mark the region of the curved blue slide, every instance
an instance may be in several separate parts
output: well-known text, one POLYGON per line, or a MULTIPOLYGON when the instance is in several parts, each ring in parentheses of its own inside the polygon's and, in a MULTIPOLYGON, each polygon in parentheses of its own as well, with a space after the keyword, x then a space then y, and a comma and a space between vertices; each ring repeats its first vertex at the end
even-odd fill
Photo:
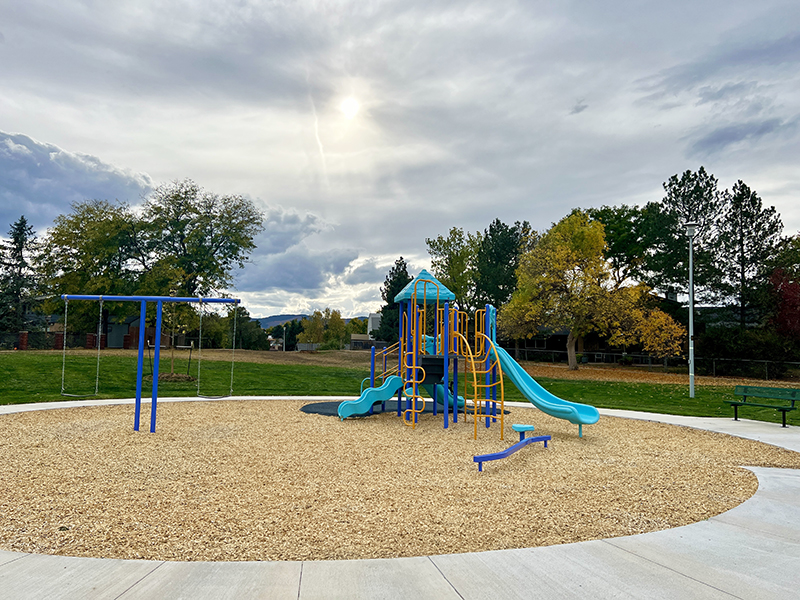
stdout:
POLYGON ((371 387, 364 390, 361 395, 357 400, 341 402, 338 407, 338 415, 342 420, 348 417, 352 416, 368 414, 370 410, 375 403, 382 402, 391 398, 402 388, 404 382, 401 377, 394 375, 386 378, 381 386, 376 388, 371 387))
POLYGON ((584 404, 569 402, 550 393, 539 384, 502 348, 496 347, 499 361, 504 374, 508 376, 524 396, 539 409, 547 414, 579 425, 596 423, 599 419, 599 412, 595 407, 584 404))

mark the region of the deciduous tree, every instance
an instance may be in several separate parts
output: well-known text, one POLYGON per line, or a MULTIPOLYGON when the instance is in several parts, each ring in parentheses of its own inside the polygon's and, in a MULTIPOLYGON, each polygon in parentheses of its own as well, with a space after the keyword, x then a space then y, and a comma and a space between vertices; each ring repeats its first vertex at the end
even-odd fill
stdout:
POLYGON ((567 351, 570 369, 577 369, 575 346, 578 338, 596 328, 597 315, 602 312, 608 295, 605 285, 608 279, 608 269, 603 254, 605 243, 602 223, 591 221, 585 213, 576 211, 552 227, 529 252, 522 255, 517 273, 518 287, 511 300, 500 312, 500 328, 512 338, 531 337, 539 333, 540 328, 568 329, 567 351))
POLYGON ((184 274, 181 292, 189 296, 205 295, 225 288, 231 284, 232 270, 236 267, 242 268, 251 251, 255 248, 254 238, 262 229, 262 215, 252 202, 238 195, 219 195, 205 190, 189 179, 158 187, 146 201, 143 208, 143 222, 145 226, 145 253, 149 264, 166 261, 184 274))
POLYGON ((598 331, 609 338, 610 344, 626 346, 642 342, 650 349, 666 352, 672 351, 679 326, 666 315, 649 306, 649 289, 644 285, 618 287, 612 280, 609 265, 604 256, 605 242, 602 224, 580 211, 574 211, 549 230, 533 248, 522 256, 518 273, 518 288, 507 305, 500 312, 500 327, 513 338, 532 337, 540 333, 540 329, 566 329, 568 333, 567 345, 569 369, 577 370, 576 345, 578 338, 592 331, 598 331))
POLYGON ((453 293, 460 308, 469 311, 474 310, 476 258, 483 237, 480 232, 471 233, 465 232, 462 228, 452 227, 447 237, 441 235, 436 238, 425 238, 431 260, 431 266, 434 276, 453 293))

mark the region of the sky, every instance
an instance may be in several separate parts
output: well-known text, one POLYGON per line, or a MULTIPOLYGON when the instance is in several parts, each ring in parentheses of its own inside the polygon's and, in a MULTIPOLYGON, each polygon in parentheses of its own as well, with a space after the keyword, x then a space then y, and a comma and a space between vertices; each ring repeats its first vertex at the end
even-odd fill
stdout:
POLYGON ((98 0, 0 0, 0 234, 23 214, 41 234, 77 200, 116 199, 136 206, 156 185, 189 178, 216 194, 241 194, 265 212, 265 228, 246 268, 236 272, 233 290, 254 317, 334 308, 346 316, 364 315, 381 307, 380 287, 395 259, 404 256, 413 274, 430 265, 425 240, 458 228, 483 231, 495 217, 509 224, 524 220, 542 232, 573 209, 657 201, 663 197, 662 185, 671 175, 703 166, 727 189, 741 179, 781 214, 787 236, 800 231, 800 14, 794 1, 553 2, 489 0, 309 1, 210 0, 113 2, 98 0))

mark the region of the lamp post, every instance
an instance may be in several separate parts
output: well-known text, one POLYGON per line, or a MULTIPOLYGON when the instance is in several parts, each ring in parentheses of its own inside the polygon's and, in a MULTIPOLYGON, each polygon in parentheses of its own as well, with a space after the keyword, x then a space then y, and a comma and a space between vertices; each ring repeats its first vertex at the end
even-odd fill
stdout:
POLYGON ((686 233, 689 240, 689 339, 689 394, 690 398, 695 398, 695 375, 694 352, 694 300, 693 277, 693 240, 697 230, 698 224, 694 222, 685 222, 686 233))
POLYGON ((282 351, 286 352, 286 326, 284 323, 283 328, 283 336, 282 351))

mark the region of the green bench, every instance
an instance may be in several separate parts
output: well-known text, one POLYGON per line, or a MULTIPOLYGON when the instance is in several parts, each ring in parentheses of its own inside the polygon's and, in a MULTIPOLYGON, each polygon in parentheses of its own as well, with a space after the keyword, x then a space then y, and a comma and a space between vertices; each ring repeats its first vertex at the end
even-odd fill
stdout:
POLYGON ((774 409, 782 412, 782 427, 786 427, 786 412, 796 410, 795 402, 800 396, 800 390, 795 389, 762 387, 750 386, 736 386, 734 392, 734 396, 740 396, 742 400, 724 400, 724 402, 734 407, 734 420, 738 420, 738 407, 748 406, 774 409), (748 398, 782 400, 791 402, 789 404, 780 404, 748 401, 748 398))

